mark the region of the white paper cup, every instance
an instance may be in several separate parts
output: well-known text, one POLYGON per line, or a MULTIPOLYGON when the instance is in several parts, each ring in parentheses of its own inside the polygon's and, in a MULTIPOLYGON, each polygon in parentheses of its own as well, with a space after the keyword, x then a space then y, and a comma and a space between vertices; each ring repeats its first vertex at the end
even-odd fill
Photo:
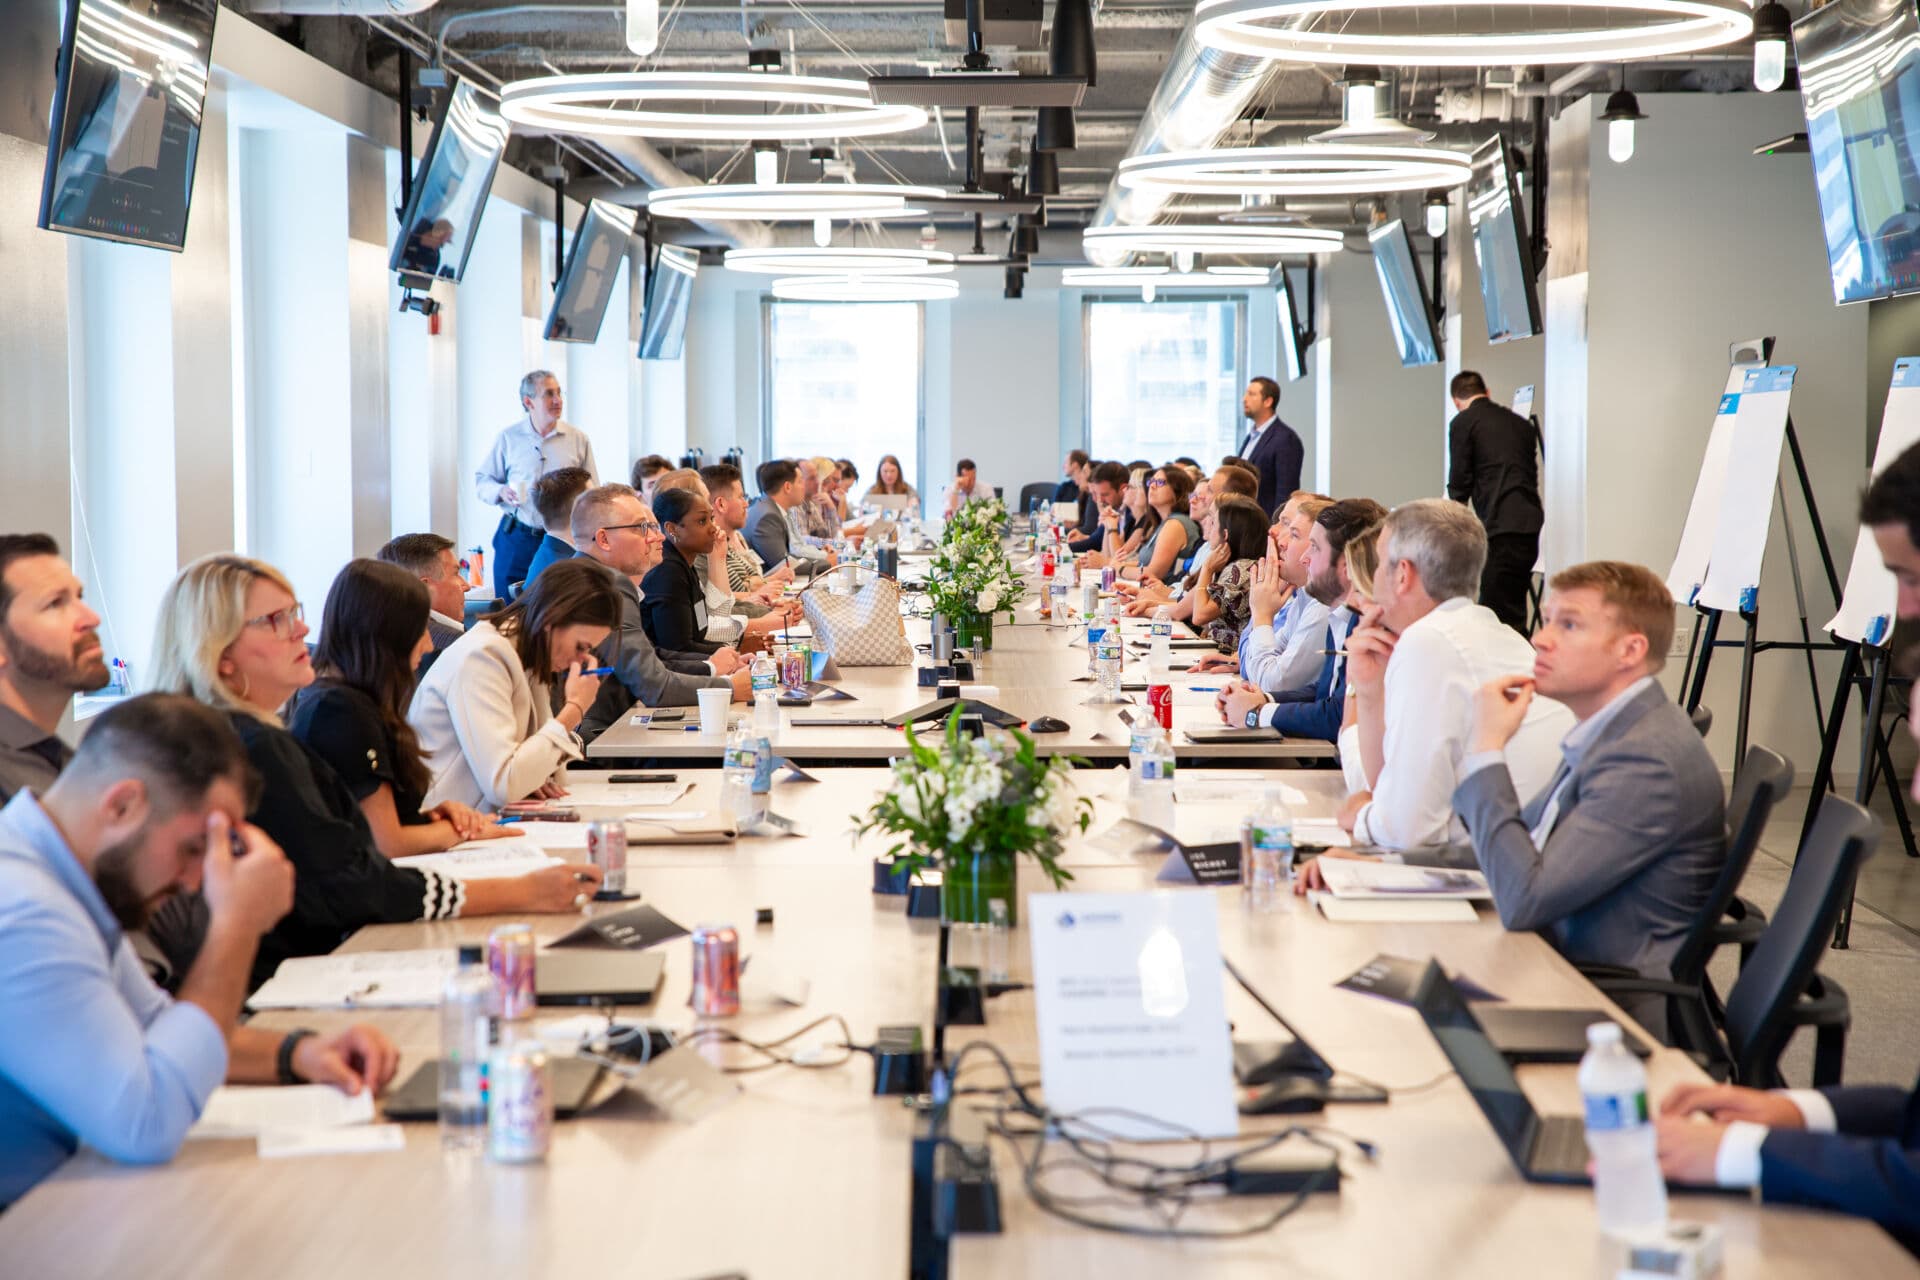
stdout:
POLYGON ((699 715, 702 734, 709 737, 724 737, 727 730, 727 714, 731 698, 731 690, 726 688, 711 688, 697 690, 699 715))

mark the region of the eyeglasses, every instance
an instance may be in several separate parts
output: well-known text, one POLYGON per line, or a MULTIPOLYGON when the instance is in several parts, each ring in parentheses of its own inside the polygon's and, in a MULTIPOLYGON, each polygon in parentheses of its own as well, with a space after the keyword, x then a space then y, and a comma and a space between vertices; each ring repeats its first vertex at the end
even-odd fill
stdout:
POLYGON ((605 531, 628 530, 637 530, 648 536, 654 536, 661 535, 662 531, 660 524, 656 521, 648 521, 602 526, 605 531))
POLYGON ((1150 478, 1146 483, 1146 487, 1150 489, 1155 488, 1166 487, 1169 483, 1166 479, 1158 477, 1150 478))
POLYGON ((297 602, 277 611, 245 619, 243 624, 248 627, 265 626, 281 639, 290 638, 294 629, 304 621, 304 607, 297 602))

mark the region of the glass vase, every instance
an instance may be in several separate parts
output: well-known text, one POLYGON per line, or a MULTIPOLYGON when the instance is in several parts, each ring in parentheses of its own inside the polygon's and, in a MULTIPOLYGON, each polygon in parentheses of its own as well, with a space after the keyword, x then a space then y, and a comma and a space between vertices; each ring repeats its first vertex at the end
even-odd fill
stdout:
POLYGON ((954 623, 956 649, 969 650, 977 638, 985 650, 993 649, 993 619, 990 613, 975 613, 956 616, 954 623))
POLYGON ((1016 871, 1014 856, 1006 853, 979 853, 969 852, 949 853, 942 861, 942 917, 947 924, 984 926, 1004 922, 1005 927, 1017 923, 1016 871), (997 915, 992 905, 997 901, 1004 904, 1003 913, 997 915))

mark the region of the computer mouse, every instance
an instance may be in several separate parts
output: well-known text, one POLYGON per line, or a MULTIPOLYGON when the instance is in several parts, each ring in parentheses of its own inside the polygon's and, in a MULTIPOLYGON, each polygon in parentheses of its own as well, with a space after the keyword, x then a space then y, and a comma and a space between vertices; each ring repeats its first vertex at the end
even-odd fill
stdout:
POLYGON ((1310 1078, 1287 1077, 1267 1086, 1243 1090, 1238 1108, 1241 1114, 1249 1115, 1314 1113, 1323 1110, 1326 1102, 1326 1089, 1322 1082, 1310 1078))
POLYGON ((1031 733, 1040 734, 1067 732, 1070 726, 1064 721, 1054 717, 1043 715, 1029 722, 1028 728, 1031 733))

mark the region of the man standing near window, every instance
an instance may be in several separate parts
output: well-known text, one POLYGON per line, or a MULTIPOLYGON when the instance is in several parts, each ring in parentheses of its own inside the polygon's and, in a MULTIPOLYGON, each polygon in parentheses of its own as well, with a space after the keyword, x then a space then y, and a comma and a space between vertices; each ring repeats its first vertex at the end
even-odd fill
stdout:
POLYGON ((479 500, 504 512, 493 538, 493 586, 496 595, 504 598, 511 584, 523 580, 543 537, 542 521, 534 504, 533 487, 544 474, 562 467, 582 467, 598 483, 591 445, 584 433, 561 419, 564 404, 560 383, 550 371, 534 370, 521 379, 520 398, 526 416, 503 429, 474 475, 479 500))
POLYGON ((1252 379, 1243 395, 1243 413, 1251 425, 1235 452, 1260 478, 1256 500, 1271 520, 1288 497, 1299 489, 1304 459, 1304 447, 1298 434, 1276 416, 1280 390, 1278 382, 1263 376, 1252 379))

